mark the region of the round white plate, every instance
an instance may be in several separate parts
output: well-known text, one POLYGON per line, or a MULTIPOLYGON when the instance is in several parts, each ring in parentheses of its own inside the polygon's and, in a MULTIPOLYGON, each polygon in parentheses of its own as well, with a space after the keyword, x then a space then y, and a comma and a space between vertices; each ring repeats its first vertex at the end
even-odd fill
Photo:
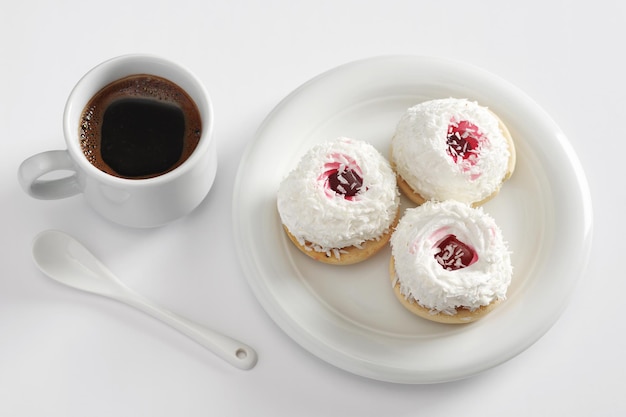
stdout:
POLYGON ((509 360, 539 339, 556 322, 586 265, 590 247, 592 215, 590 198, 584 173, 565 135, 541 108, 511 84, 480 69, 447 60, 406 56, 389 56, 353 62, 319 75, 290 94, 269 114, 243 156, 238 170, 233 199, 234 233, 239 259, 253 292, 272 319, 300 345, 318 357, 346 371, 374 379, 402 383, 430 383, 448 381, 470 376, 509 360), (483 207, 500 225, 513 253, 514 275, 507 301, 482 320, 468 325, 447 325, 426 321, 405 310, 394 298, 387 270, 390 251, 387 247, 371 259, 357 265, 340 267, 318 263, 298 251, 284 234, 276 208, 276 193, 281 180, 313 144, 342 135, 368 141, 386 156, 397 121, 407 108, 426 99, 464 96, 494 110, 508 126, 517 144, 517 168, 498 196, 483 207))

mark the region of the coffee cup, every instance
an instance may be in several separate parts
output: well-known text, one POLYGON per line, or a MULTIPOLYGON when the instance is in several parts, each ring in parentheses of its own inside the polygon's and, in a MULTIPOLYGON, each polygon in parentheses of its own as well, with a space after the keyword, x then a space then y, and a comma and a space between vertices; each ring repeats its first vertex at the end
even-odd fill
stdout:
POLYGON ((207 195, 214 181, 217 168, 216 144, 212 137, 213 123, 213 111, 209 95, 200 80, 188 70, 180 65, 157 56, 134 54, 113 58, 98 65, 81 78, 69 95, 63 117, 63 127, 66 149, 47 151, 33 155, 21 164, 18 171, 18 178, 23 190, 36 199, 60 199, 82 193, 87 202, 97 213, 118 224, 134 227, 154 227, 168 223, 189 213, 197 207, 207 195))

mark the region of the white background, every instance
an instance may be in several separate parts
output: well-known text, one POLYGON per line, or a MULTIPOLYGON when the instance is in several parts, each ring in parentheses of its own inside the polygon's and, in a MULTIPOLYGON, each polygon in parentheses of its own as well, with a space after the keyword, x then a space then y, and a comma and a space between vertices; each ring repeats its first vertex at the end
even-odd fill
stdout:
POLYGON ((318 416, 453 416, 588 416, 617 416, 626 413, 623 389, 626 368, 623 308, 626 280, 623 267, 624 201, 622 124, 626 118, 623 47, 625 37, 626 3, 617 0, 585 2, 551 1, 345 1, 230 0, 194 1, 24 1, 0 5, 0 153, 0 193, 2 204, 0 238, 0 416, 205 416, 209 415, 318 416), (480 66, 517 85, 546 110, 568 136, 589 179, 594 211, 594 243, 589 264, 560 320, 532 347, 499 367, 462 381, 432 385, 400 385, 365 379, 329 365, 302 349, 278 328, 257 302, 238 265, 232 235, 231 198, 240 156, 265 116, 284 96, 315 75, 352 60, 389 54, 429 55, 452 58, 480 66), (174 223, 154 230, 127 229, 107 222, 92 212, 80 196, 58 201, 38 201, 26 196, 16 181, 20 161, 39 151, 64 148, 61 125, 64 102, 77 80, 93 66, 110 57, 131 52, 153 53, 181 62, 197 74, 209 89, 215 108, 219 166, 216 182, 209 196, 194 213, 174 223), (240 371, 224 363, 192 341, 147 316, 113 301, 68 289, 47 279, 31 262, 31 241, 38 232, 52 228, 64 230, 80 239, 127 284, 175 312, 243 340, 257 349, 260 363, 251 371, 240 371))

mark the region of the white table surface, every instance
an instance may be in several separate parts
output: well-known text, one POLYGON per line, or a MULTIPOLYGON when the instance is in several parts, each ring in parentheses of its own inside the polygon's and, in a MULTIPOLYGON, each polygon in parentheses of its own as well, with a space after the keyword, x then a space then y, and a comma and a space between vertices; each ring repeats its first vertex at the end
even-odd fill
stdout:
POLYGON ((4 1, 0 7, 1 92, 0 97, 0 188, 2 207, 0 242, 0 416, 168 416, 247 415, 280 416, 434 416, 625 415, 626 406, 623 390, 626 367, 623 309, 626 279, 623 269, 624 201, 622 124, 626 118, 623 41, 626 37, 626 3, 620 1, 568 2, 547 1, 503 2, 357 0, 276 1, 132 1, 82 2, 68 1, 4 1), (254 296, 237 261, 232 231, 231 201, 234 179, 243 151, 270 110, 296 87, 323 71, 357 59, 389 54, 409 54, 452 58, 477 65, 515 84, 547 111, 567 135, 586 172, 593 200, 594 232, 590 262, 561 318, 538 342, 508 362, 468 379, 432 385, 403 385, 376 381, 348 373, 318 359, 288 337, 269 317, 254 296), (61 121, 65 101, 73 85, 87 70, 105 59, 129 52, 153 53, 176 60, 191 68, 209 88, 215 108, 219 163, 218 177, 208 198, 190 216, 158 229, 136 230, 117 226, 97 217, 79 196, 57 201, 36 201, 21 191, 16 178, 18 163, 35 152, 64 148, 61 121), (236 370, 182 335, 143 314, 112 301, 66 288, 46 278, 31 261, 31 240, 44 229, 62 229, 83 241, 127 284, 175 312, 243 340, 257 349, 260 361, 252 371, 236 370))

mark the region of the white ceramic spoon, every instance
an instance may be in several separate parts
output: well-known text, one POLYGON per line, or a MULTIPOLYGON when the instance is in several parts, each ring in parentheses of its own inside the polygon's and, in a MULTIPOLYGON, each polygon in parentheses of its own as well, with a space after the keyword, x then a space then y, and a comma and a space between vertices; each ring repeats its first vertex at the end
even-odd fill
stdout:
POLYGON ((35 262, 42 272, 57 281, 68 286, 114 299, 137 308, 168 324, 196 341, 235 367, 246 370, 254 367, 257 361, 257 354, 252 348, 240 342, 202 326, 168 311, 158 306, 131 290, 122 283, 92 254, 80 243, 70 236, 60 231, 50 230, 39 233, 34 240, 33 247, 33 255, 35 262))

